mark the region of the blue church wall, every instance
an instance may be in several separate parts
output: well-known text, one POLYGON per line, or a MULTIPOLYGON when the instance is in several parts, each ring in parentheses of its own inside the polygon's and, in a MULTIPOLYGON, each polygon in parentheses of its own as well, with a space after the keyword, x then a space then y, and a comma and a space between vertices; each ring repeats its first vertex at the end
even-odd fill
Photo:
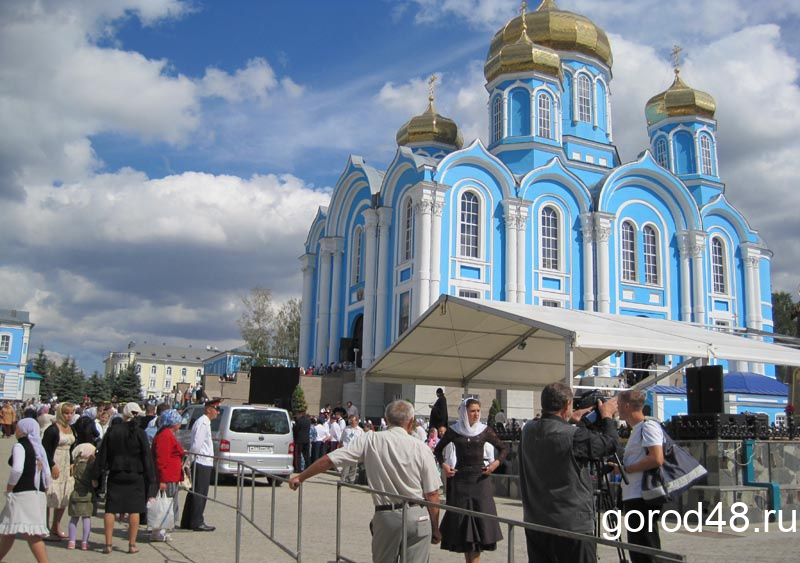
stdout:
POLYGON ((694 139, 690 133, 686 131, 679 131, 673 138, 673 147, 675 167, 675 171, 677 175, 688 174, 694 174, 696 170, 695 165, 694 139))
POLYGON ((516 88, 509 93, 509 100, 510 110, 508 113, 508 128, 511 136, 531 136, 531 114, 530 93, 527 89, 521 88, 516 88))

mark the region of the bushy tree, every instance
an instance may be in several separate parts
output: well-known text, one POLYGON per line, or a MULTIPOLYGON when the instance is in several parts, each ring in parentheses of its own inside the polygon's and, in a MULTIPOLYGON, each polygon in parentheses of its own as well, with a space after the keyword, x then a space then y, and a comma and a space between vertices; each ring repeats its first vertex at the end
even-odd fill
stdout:
POLYGON ((242 337, 253 355, 251 367, 267 366, 275 333, 275 313, 273 307, 271 290, 261 287, 257 287, 252 289, 249 295, 242 296, 241 300, 245 310, 237 323, 242 337))
POLYGON ((92 402, 109 401, 111 396, 107 380, 96 371, 94 371, 92 375, 86 382, 86 393, 92 402))
POLYGON ((136 362, 128 364, 125 368, 121 370, 113 380, 113 385, 111 388, 111 395, 116 396, 120 404, 132 401, 141 402, 143 398, 140 380, 139 376, 136 372, 136 362))
POLYGON ((307 405, 304 393, 302 387, 298 384, 293 391, 291 399, 291 403, 292 411, 295 412, 307 411, 307 405))
MULTIPOLYGON (((790 336, 800 336, 797 332, 797 320, 792 318, 793 313, 800 307, 800 303, 795 304, 790 294, 786 292, 772 292, 772 300, 774 327, 774 331, 779 334, 790 336)), ((786 366, 776 366, 776 375, 779 380, 788 383, 793 369, 786 366)))
POLYGON ((82 371, 78 369, 73 358, 66 357, 56 371, 54 379, 54 390, 58 398, 59 402, 67 401, 73 403, 81 403, 85 392, 85 379, 82 371))
POLYGON ((276 322, 273 353, 277 357, 291 360, 294 366, 298 364, 300 334, 301 312, 301 299, 294 298, 286 302, 278 311, 276 317, 276 322))

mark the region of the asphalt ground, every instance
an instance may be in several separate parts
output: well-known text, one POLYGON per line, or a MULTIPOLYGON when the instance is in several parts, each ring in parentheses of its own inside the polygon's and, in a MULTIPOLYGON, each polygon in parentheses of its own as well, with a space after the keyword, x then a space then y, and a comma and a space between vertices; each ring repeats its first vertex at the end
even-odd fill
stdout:
MULTIPOLYGON (((209 501, 205 512, 206 522, 217 527, 215 532, 172 531, 168 542, 148 543, 149 532, 144 527, 139 531, 138 546, 141 551, 136 555, 127 554, 127 523, 116 523, 114 534, 114 551, 109 555, 102 554, 103 541, 102 508, 99 517, 93 517, 89 551, 66 550, 66 541, 46 544, 51 562, 66 563, 106 562, 110 563, 139 561, 173 563, 236 562, 237 519, 235 510, 225 505, 236 506, 236 485, 228 483, 216 487, 216 501, 209 501)), ((774 523, 768 533, 752 524, 747 531, 735 532, 728 525, 719 530, 706 526, 702 532, 691 533, 683 527, 672 533, 661 532, 662 545, 665 550, 685 555, 691 563, 777 562, 795 562, 800 560, 800 545, 797 532, 781 532, 774 523)), ((302 513, 302 561, 310 563, 336 562, 336 475, 326 473, 303 484, 302 513)), ((265 532, 270 533, 272 526, 271 510, 273 493, 275 498, 274 538, 295 550, 297 538, 298 494, 285 486, 273 488, 264 482, 252 483, 247 479, 241 495, 244 514, 265 532)), ((370 537, 368 525, 373 513, 373 504, 368 494, 343 488, 342 493, 342 555, 359 562, 370 562, 370 537)), ((291 562, 290 557, 242 518, 241 523, 240 562, 291 562)), ((4 562, 9 563, 35 561, 25 541, 19 538, 4 562)), ((523 510, 519 501, 497 498, 498 515, 520 520, 523 510)), ((508 536, 506 527, 502 526, 505 539, 499 543, 497 551, 484 553, 480 561, 487 563, 507 562, 508 536)), ((446 552, 433 545, 430 560, 434 562, 462 562, 463 555, 446 552)), ((515 561, 527 561, 524 534, 518 528, 515 532, 515 561)), ((614 548, 600 546, 600 561, 611 563, 619 560, 614 548)), ((0 461, 8 459, 15 439, 0 439, 0 461)), ((7 480, 9 466, 5 461, 0 463, 0 483, 7 480)), ((67 530, 68 518, 65 514, 62 529, 67 530)), ((185 493, 180 493, 182 506, 185 493)), ((215 494, 213 483, 210 496, 215 494)))

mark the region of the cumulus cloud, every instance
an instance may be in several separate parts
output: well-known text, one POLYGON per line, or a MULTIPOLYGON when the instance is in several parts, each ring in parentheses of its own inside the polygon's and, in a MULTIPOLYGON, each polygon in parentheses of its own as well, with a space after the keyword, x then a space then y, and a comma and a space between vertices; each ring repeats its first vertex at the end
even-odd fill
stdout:
POLYGON ((210 97, 214 96, 222 98, 230 102, 240 102, 248 100, 255 100, 261 102, 266 102, 271 91, 281 86, 292 97, 300 96, 304 89, 289 78, 278 81, 272 68, 265 59, 259 57, 248 61, 245 67, 237 70, 232 74, 213 67, 208 68, 200 83, 202 94, 210 97))

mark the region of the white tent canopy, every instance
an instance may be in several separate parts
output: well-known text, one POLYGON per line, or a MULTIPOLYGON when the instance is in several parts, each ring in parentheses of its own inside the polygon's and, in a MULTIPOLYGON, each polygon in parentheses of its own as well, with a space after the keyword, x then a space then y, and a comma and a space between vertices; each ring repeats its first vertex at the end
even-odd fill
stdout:
POLYGON ((683 322, 493 301, 471 300, 442 294, 437 301, 384 353, 367 369, 367 379, 376 382, 397 382, 460 387, 522 389, 533 389, 558 380, 571 383, 573 375, 583 372, 617 351, 668 354, 705 360, 723 359, 782 365, 800 366, 800 350, 734 335, 709 330, 683 322))

